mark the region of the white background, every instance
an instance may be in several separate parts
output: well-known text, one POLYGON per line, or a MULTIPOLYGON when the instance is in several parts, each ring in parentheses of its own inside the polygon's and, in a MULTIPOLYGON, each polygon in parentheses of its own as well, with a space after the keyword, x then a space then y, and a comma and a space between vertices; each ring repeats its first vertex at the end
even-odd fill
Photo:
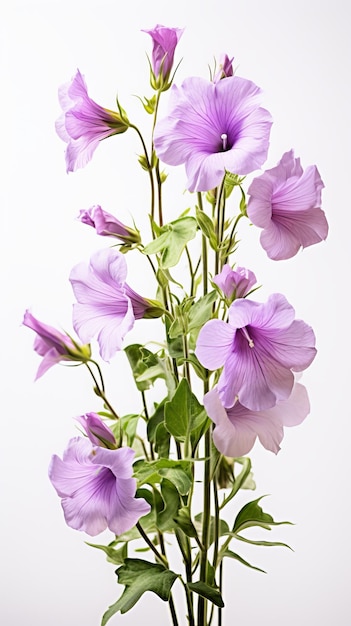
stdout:
MULTIPOLYGON (((55 133, 54 122, 60 113, 56 88, 74 75, 77 67, 85 75, 91 97, 107 108, 114 108, 116 94, 134 122, 145 128, 149 120, 133 94, 150 97, 146 52, 151 53, 151 38, 139 30, 159 24, 186 28, 175 55, 183 60, 177 76, 178 82, 190 75, 208 76, 208 66, 222 51, 234 56, 238 74, 256 82, 264 91, 264 104, 274 117, 267 168, 275 165, 283 153, 293 147, 303 166, 316 163, 324 181, 323 204, 330 226, 329 239, 280 264, 269 261, 258 243, 258 232, 244 225, 237 263, 250 267, 263 285, 261 300, 274 291, 283 292, 296 309, 296 314, 314 327, 319 354, 302 379, 309 391, 312 413, 301 426, 287 431, 278 457, 256 446, 251 454, 258 495, 269 494, 263 506, 278 520, 290 519, 296 525, 279 527, 263 538, 285 541, 295 549, 241 547, 241 554, 268 572, 266 576, 232 562, 226 566, 224 626, 234 624, 348 626, 351 622, 349 594, 350 554, 349 474, 350 402, 349 328, 350 210, 350 46, 348 9, 346 1, 221 0, 122 2, 66 0, 41 2, 9 0, 1 8, 1 236, 2 349, 1 458, 1 566, 2 572, 0 620, 3 625, 98 626, 103 612, 119 595, 113 566, 107 563, 102 553, 85 545, 90 538, 65 526, 58 498, 46 475, 51 453, 61 454, 69 438, 76 434, 73 416, 101 408, 83 368, 71 370, 57 366, 33 384, 39 358, 32 349, 34 333, 20 324, 27 306, 41 320, 71 332, 72 291, 67 278, 73 265, 109 243, 75 220, 79 210, 98 203, 128 223, 132 214, 141 228, 147 228, 146 176, 135 161, 141 146, 130 132, 100 144, 89 166, 71 175, 65 174, 64 145, 55 133)), ((110 397, 123 414, 140 408, 121 354, 117 356, 106 369, 110 397)), ((130 613, 113 617, 110 625, 148 623, 164 626, 168 623, 167 606, 148 593, 130 613)), ((168 182, 173 194, 165 210, 167 220, 192 203, 191 194, 182 195, 186 179, 182 167, 172 171, 168 182)), ((130 283, 145 296, 148 277, 130 255, 130 283)), ((151 327, 141 322, 129 337, 131 342, 150 337, 151 327)), ((112 539, 108 532, 95 540, 105 544, 112 539)))

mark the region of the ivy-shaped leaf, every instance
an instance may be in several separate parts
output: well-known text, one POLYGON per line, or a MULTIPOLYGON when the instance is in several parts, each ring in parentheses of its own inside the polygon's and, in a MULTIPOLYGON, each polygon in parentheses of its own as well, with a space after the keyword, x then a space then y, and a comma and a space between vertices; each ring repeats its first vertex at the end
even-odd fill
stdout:
POLYGON ((105 626, 109 619, 119 611, 123 614, 130 610, 137 602, 146 591, 150 591, 158 595, 164 601, 168 601, 170 596, 171 588, 178 575, 172 571, 159 564, 154 564, 144 560, 127 558, 122 566, 116 570, 118 579, 118 583, 125 586, 125 588, 121 596, 105 613, 103 617, 101 626, 105 626))
POLYGON ((197 223, 194 217, 182 217, 167 224, 162 227, 158 236, 143 249, 143 254, 152 254, 161 253, 160 264, 160 269, 166 269, 173 267, 177 264, 184 249, 187 243, 195 237, 197 229, 197 223))
POLYGON ((273 518, 270 514, 264 512, 258 503, 264 496, 263 496, 246 504, 238 514, 234 522, 233 531, 236 534, 247 528, 257 526, 270 530, 271 526, 286 524, 290 524, 292 523, 287 521, 279 522, 275 522, 273 518))

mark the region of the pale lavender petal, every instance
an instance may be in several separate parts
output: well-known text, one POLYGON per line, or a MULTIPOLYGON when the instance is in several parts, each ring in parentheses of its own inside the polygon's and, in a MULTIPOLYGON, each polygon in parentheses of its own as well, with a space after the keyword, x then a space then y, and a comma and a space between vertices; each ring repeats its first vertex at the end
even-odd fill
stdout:
POLYGON ((132 475, 132 463, 134 456, 134 451, 129 448, 121 448, 114 450, 108 450, 100 447, 94 448, 89 440, 78 437, 70 440, 62 461, 56 454, 52 458, 49 469, 49 477, 58 494, 62 499, 62 505, 67 524, 73 528, 83 531, 93 536, 108 528, 116 534, 125 532, 134 526, 138 519, 150 511, 150 507, 144 499, 135 499, 136 482, 132 475))
POLYGON ((215 84, 198 77, 192 77, 185 80, 180 88, 173 86, 170 101, 170 112, 167 118, 157 123, 154 136, 156 152, 160 159, 171 165, 185 163, 188 180, 187 185, 190 191, 206 191, 215 187, 221 182, 226 170, 238 174, 246 174, 261 167, 267 156, 270 128, 272 122, 270 114, 260 107, 261 90, 251 82, 237 76, 221 79, 215 84))
POLYGON ((321 199, 321 192, 324 185, 316 166, 310 166, 303 170, 299 159, 295 159, 293 150, 284 154, 277 166, 265 172, 258 178, 254 179, 248 190, 249 198, 247 209, 248 216, 254 225, 263 228, 260 241, 268 256, 274 260, 281 260, 290 258, 296 254, 300 248, 304 248, 326 239, 328 232, 328 225, 324 212, 320 209, 321 199))
POLYGON ((230 353, 233 343, 235 335, 235 330, 228 324, 220 320, 211 320, 202 327, 198 336, 195 353, 197 357, 203 366, 211 370, 217 369, 223 365, 230 353))

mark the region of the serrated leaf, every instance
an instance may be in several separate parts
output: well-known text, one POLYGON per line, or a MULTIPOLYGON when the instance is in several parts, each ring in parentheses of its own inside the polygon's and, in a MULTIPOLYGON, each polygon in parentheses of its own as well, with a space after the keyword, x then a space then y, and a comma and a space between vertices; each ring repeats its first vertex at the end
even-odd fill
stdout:
POLYGON ((119 611, 123 614, 130 610, 137 602, 146 591, 150 591, 158 595, 164 602, 169 600, 171 588, 178 575, 172 571, 164 568, 162 565, 152 563, 139 559, 132 559, 128 558, 122 566, 116 570, 118 579, 118 583, 125 586, 125 588, 121 596, 105 613, 102 619, 102 626, 105 626, 108 620, 119 611))
POLYGON ((218 607, 223 608, 224 604, 220 591, 216 588, 210 586, 203 582, 199 581, 192 583, 187 583, 187 587, 192 591, 196 593, 210 601, 218 607))
POLYGON ((195 237, 197 229, 197 223, 194 217, 183 217, 162 226, 160 235, 144 247, 143 254, 152 254, 161 253, 160 264, 160 269, 166 269, 173 267, 177 264, 184 249, 187 243, 195 237))

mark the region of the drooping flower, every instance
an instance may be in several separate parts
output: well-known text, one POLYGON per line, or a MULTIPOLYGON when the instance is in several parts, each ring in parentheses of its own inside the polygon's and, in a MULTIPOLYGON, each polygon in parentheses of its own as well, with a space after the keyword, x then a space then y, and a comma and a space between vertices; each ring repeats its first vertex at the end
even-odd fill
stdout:
POLYGON ((121 348, 124 337, 132 329, 135 320, 147 317, 157 317, 163 314, 163 309, 159 303, 144 298, 138 294, 125 282, 127 275, 127 267, 125 256, 114 248, 107 248, 96 252, 92 256, 89 263, 81 262, 72 269, 70 279, 75 296, 78 302, 73 305, 73 325, 78 335, 82 341, 90 341, 93 337, 97 337, 102 358, 107 361, 121 348))
POLYGON ((87 210, 83 208, 80 212, 78 218, 83 223, 95 228, 98 235, 116 237, 121 241, 127 244, 140 243, 140 233, 135 229, 133 229, 125 225, 111 214, 103 210, 100 205, 95 205, 87 210))
POLYGON ((295 311, 282 294, 272 294, 266 303, 260 303, 245 299, 235 300, 229 307, 229 323, 216 319, 209 320, 200 330, 195 353, 201 364, 212 371, 223 367, 217 386, 221 401, 225 408, 231 408, 238 401, 245 407, 253 411, 259 411, 272 408, 277 403, 288 399, 292 391, 294 380, 293 371, 299 372, 307 368, 313 360, 316 354, 314 333, 311 327, 301 320, 295 320, 295 311))
POLYGON ((63 113, 56 123, 56 131, 61 139, 67 143, 66 156, 66 162, 67 172, 82 168, 90 161, 95 150, 101 140, 113 135, 124 133, 129 127, 128 119, 123 111, 123 119, 121 113, 104 108, 96 103, 89 97, 86 84, 83 76, 78 69, 76 74, 70 82, 62 86, 59 90, 59 100, 63 113))
POLYGON ((142 29, 142 32, 146 32, 151 36, 153 40, 151 85, 156 90, 160 89, 165 90, 169 88, 169 80, 173 65, 175 49, 185 29, 175 28, 170 28, 157 24, 152 30, 142 29))
POLYGON ((36 380, 40 377, 52 366, 62 361, 66 361, 85 362, 89 361, 91 354, 89 345, 81 346, 72 340, 69 336, 62 333, 56 329, 39 321, 27 309, 24 315, 23 324, 33 330, 37 333, 34 343, 34 349, 40 356, 44 357, 38 369, 36 376, 36 380))
POLYGON ((84 415, 78 416, 76 419, 84 429, 85 432, 91 443, 97 446, 113 449, 117 449, 117 443, 114 434, 95 412, 91 412, 84 415))
POLYGON ((137 523, 139 519, 150 511, 150 505, 142 498, 136 498, 136 481, 132 476, 133 471, 132 464, 135 452, 130 448, 126 447, 112 450, 101 447, 94 447, 89 440, 81 437, 75 437, 69 441, 68 446, 63 455, 63 460, 56 455, 52 457, 49 469, 49 477, 57 493, 62 499, 62 506, 67 525, 77 530, 82 530, 93 537, 108 528, 117 535, 121 534, 129 530, 137 523))
POLYGON ((291 258, 301 249, 326 239, 328 232, 328 224, 324 213, 321 209, 321 191, 324 185, 316 166, 309 166, 303 171, 299 159, 294 157, 293 149, 284 154, 277 166, 264 172, 261 176, 253 180, 248 190, 249 198, 247 209, 248 216, 252 223, 263 229, 260 238, 261 244, 271 259, 280 260, 291 258))
POLYGON ((234 59, 233 56, 230 60, 227 54, 223 54, 220 58, 219 63, 219 68, 213 78, 213 82, 216 83, 224 78, 233 76, 234 72, 232 63, 234 59))
POLYGON ((170 112, 166 118, 157 122, 154 137, 156 153, 161 160, 170 165, 179 165, 184 163, 188 177, 187 186, 190 191, 209 191, 220 184, 226 171, 241 175, 245 175, 261 167, 266 160, 269 143, 269 137, 272 120, 268 111, 260 107, 261 91, 253 82, 237 76, 232 76, 213 83, 198 77, 187 78, 179 88, 173 84, 170 95, 170 112))
POLYGON ((238 266, 233 270, 229 264, 225 264, 222 269, 221 272, 213 277, 213 282, 218 286, 229 301, 239 298, 242 298, 246 296, 256 282, 256 277, 253 272, 245 268, 238 266))
POLYGON ((291 394, 287 400, 279 402, 272 408, 261 411, 252 411, 237 402, 229 409, 223 406, 217 388, 213 389, 204 396, 203 402, 209 416, 216 425, 213 434, 213 440, 216 447, 222 454, 231 457, 239 457, 249 453, 258 437, 259 441, 266 449, 276 453, 280 450, 280 444, 284 435, 284 427, 298 425, 306 418, 310 410, 308 395, 305 387, 299 383, 295 383, 291 394))

